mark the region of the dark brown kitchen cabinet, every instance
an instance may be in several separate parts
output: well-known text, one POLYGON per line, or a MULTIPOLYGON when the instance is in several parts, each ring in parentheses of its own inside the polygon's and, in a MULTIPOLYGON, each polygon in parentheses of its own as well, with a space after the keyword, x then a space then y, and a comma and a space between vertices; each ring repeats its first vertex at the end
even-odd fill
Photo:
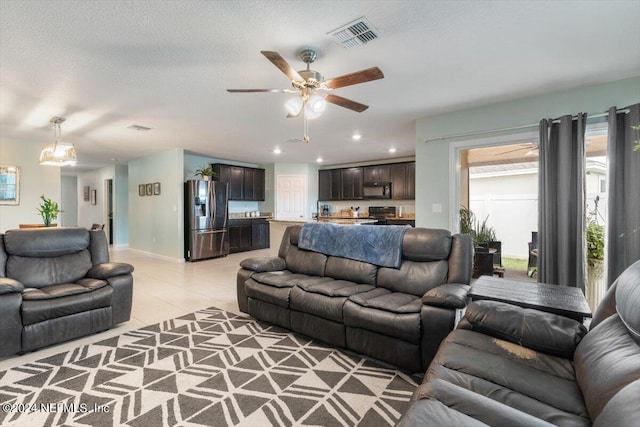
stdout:
POLYGON ((319 170, 319 200, 324 201, 330 201, 341 200, 342 194, 342 178, 340 169, 332 169, 328 170, 319 170))
POLYGON ((341 169, 342 189, 341 196, 342 200, 354 200, 363 199, 363 169, 360 167, 341 169))
POLYGON ((410 163, 403 163, 393 164, 390 166, 390 170, 392 187, 392 199, 415 199, 415 162, 410 163))
POLYGON ((229 200, 240 201, 263 201, 265 192, 265 173, 264 169, 250 168, 239 166, 220 164, 211 164, 216 174, 215 180, 229 183, 229 200))
POLYGON ((229 242, 229 247, 230 253, 234 253, 252 250, 252 224, 250 219, 244 220, 243 219, 237 220, 231 219, 228 224, 229 242))
POLYGON ((379 166, 368 166, 363 168, 364 172, 364 183, 387 182, 391 180, 390 175, 390 165, 381 165, 379 166))
POLYGON ((264 201, 265 189, 265 169, 244 168, 243 200, 252 201, 264 201))
POLYGON ((252 234, 251 249, 253 250, 269 248, 270 244, 269 222, 265 219, 261 218, 259 219, 252 219, 251 222, 252 230, 252 234))

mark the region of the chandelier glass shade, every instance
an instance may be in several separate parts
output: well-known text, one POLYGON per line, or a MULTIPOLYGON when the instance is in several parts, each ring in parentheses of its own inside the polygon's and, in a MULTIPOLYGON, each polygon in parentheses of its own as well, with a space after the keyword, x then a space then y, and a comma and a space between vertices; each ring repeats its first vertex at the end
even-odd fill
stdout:
POLYGON ((61 129, 60 124, 66 120, 64 117, 53 117, 50 121, 54 126, 54 142, 45 146, 40 153, 39 165, 56 166, 64 166, 75 165, 77 162, 77 156, 75 148, 72 143, 60 141, 61 137, 61 129))

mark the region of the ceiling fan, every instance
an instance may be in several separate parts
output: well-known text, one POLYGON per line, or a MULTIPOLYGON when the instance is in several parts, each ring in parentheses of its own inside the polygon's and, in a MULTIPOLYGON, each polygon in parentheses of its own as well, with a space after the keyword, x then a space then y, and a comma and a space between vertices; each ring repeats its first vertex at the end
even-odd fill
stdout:
POLYGON ((307 64, 306 70, 296 71, 279 53, 271 51, 261 51, 261 53, 290 79, 293 89, 226 89, 232 93, 250 93, 261 92, 284 93, 293 93, 299 95, 286 101, 285 107, 288 113, 286 117, 290 118, 299 117, 302 113, 304 124, 304 138, 301 142, 309 142, 308 120, 316 118, 324 112, 327 102, 361 113, 370 106, 327 92, 343 87, 384 78, 383 73, 378 67, 374 67, 325 80, 319 72, 310 69, 310 64, 317 60, 317 53, 310 49, 305 49, 300 54, 301 60, 307 64))
POLYGON ((527 150, 524 154, 524 156, 536 156, 538 153, 538 144, 534 143, 525 143, 523 144, 517 144, 519 148, 516 148, 494 154, 496 156, 500 156, 505 155, 509 153, 520 151, 527 150))

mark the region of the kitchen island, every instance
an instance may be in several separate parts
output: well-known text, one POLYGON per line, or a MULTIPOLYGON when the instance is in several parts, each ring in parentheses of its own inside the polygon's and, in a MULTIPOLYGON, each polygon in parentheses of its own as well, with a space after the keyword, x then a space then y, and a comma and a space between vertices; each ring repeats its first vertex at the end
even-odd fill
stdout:
POLYGON ((276 256, 285 230, 289 226, 302 224, 308 222, 323 222, 334 223, 344 225, 352 225, 373 224, 378 221, 374 219, 360 218, 330 217, 324 217, 318 220, 314 218, 307 218, 282 220, 278 219, 269 219, 270 237, 270 241, 271 255, 276 256))

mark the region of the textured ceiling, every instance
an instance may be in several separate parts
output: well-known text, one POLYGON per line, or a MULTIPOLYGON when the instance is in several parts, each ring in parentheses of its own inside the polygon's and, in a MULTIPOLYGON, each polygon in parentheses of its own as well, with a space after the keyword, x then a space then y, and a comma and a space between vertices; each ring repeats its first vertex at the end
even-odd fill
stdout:
POLYGON ((329 164, 388 158, 391 145, 398 149, 394 157, 414 155, 416 118, 562 89, 615 80, 640 74, 640 1, 252 1, 165 1, 161 0, 103 1, 0 1, 0 138, 10 141, 48 142, 53 139, 48 119, 55 114, 68 117, 62 128, 64 139, 75 143, 80 160, 78 171, 177 147, 206 156, 256 163, 281 162, 314 162, 319 155, 329 164), (288 138, 302 138, 302 120, 286 119, 283 106, 287 94, 229 94, 225 88, 289 88, 289 80, 260 54, 261 50, 276 50, 298 70, 305 67, 296 55, 305 47, 317 49, 319 57, 312 67, 328 78, 378 65, 385 74, 385 79, 339 89, 334 93, 371 106, 361 114, 329 104, 324 116, 310 123, 311 144, 289 144, 288 138), (364 15, 382 33, 381 39, 349 51, 336 44, 326 33, 364 15), (153 128, 148 133, 127 129, 132 123, 153 128), (349 137, 357 131, 364 136, 357 143, 349 137), (278 145, 283 151, 277 158, 271 151, 278 145))

